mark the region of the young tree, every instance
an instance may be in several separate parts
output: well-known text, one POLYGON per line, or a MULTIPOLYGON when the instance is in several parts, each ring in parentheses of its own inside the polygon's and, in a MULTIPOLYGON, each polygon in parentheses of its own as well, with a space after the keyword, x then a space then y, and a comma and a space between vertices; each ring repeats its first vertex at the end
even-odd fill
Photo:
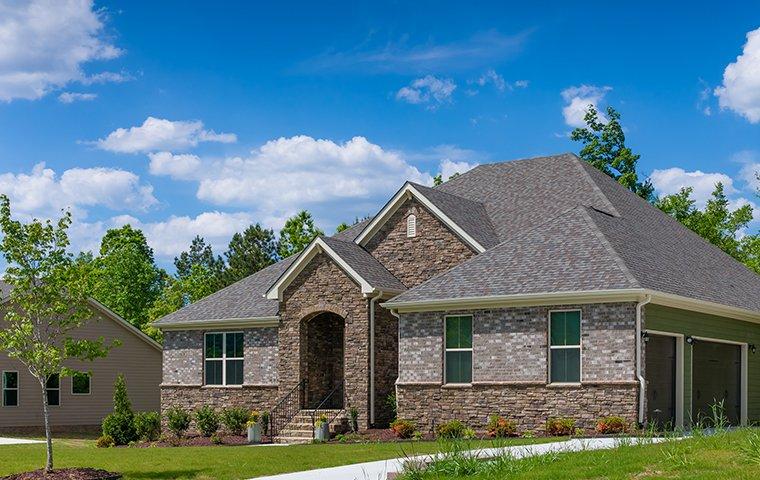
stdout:
POLYGON ((79 261, 66 251, 69 245, 67 231, 71 223, 71 215, 67 211, 57 222, 33 220, 25 224, 12 218, 8 196, 0 195, 0 229, 2 233, 0 249, 8 265, 3 278, 12 287, 9 301, 3 304, 3 327, 0 331, 0 349, 23 364, 39 383, 47 447, 46 471, 53 469, 53 455, 46 386, 48 379, 55 375, 62 377, 76 373, 65 366, 69 360, 91 361, 106 355, 110 347, 105 345, 102 339, 98 341, 76 338, 76 329, 86 323, 93 314, 88 304, 90 263, 79 261))
POLYGON ((313 219, 310 213, 304 210, 287 220, 283 228, 280 232, 280 238, 278 248, 278 252, 281 258, 285 258, 292 255, 301 252, 316 237, 324 234, 324 232, 315 226, 313 219))
POLYGON ((225 285, 229 285, 258 271, 274 263, 277 259, 277 244, 272 230, 263 228, 258 224, 248 226, 242 233, 235 233, 230 241, 228 250, 225 254, 227 265, 223 277, 225 285))
POLYGON ((607 122, 600 119, 597 110, 590 104, 584 118, 587 127, 574 129, 571 133, 571 140, 582 142, 583 146, 579 154, 580 158, 586 161, 614 179, 627 188, 648 201, 653 201, 654 188, 649 180, 640 181, 636 168, 640 155, 635 154, 625 144, 625 135, 620 122, 620 115, 613 107, 607 107, 607 122))

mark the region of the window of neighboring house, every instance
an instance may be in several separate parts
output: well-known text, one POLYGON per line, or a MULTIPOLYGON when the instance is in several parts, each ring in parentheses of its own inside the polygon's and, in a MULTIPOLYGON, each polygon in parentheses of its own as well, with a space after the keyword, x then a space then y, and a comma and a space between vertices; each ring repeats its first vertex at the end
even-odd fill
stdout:
POLYGON ((54 374, 47 378, 46 387, 47 400, 49 406, 60 406, 60 377, 58 374, 54 374))
POLYGON ((549 359, 550 369, 550 383, 579 383, 581 376, 581 311, 574 311, 558 311, 550 312, 550 355, 549 359))
POLYGON ((466 316, 449 316, 445 317, 445 373, 444 382, 450 384, 468 384, 472 382, 472 323, 473 317, 468 315, 466 316))
POLYGON ((412 238, 410 237, 415 237, 417 234, 417 226, 416 217, 413 213, 407 217, 407 237, 412 238))
POLYGON ((205 385, 243 385, 243 367, 244 347, 243 342, 244 336, 242 332, 228 332, 218 333, 206 333, 205 338, 205 385))
POLYGON ((90 389, 91 375, 87 373, 76 372, 72 377, 72 395, 90 395, 90 389))
POLYGON ((14 407, 18 406, 19 396, 19 376, 17 371, 3 371, 2 382, 3 406, 6 407, 14 407))

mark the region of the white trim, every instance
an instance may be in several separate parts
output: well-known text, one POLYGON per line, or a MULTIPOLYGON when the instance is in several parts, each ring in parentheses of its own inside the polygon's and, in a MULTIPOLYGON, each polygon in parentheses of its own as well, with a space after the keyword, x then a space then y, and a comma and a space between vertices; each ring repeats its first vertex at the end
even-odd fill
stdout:
POLYGON ((18 408, 20 405, 20 386, 21 378, 18 370, 2 370, 2 378, 0 378, 0 394, 2 394, 2 399, 0 402, 3 408, 18 408), (5 405, 5 396, 4 394, 6 390, 14 390, 17 392, 16 405, 5 405), (5 388, 5 373, 16 373, 16 388, 5 388))
POLYGON ((89 373, 85 373, 89 379, 88 384, 88 389, 87 393, 75 393, 74 390, 74 378, 76 374, 72 374, 70 378, 71 378, 71 395, 74 396, 90 396, 92 392, 92 375, 89 373))
POLYGON ((556 310, 549 310, 547 316, 547 332, 548 336, 547 341, 547 386, 581 386, 583 377, 583 350, 582 345, 583 317, 583 313, 581 309, 558 309, 556 310), (551 318, 553 313, 566 313, 569 312, 579 312, 579 345, 573 345, 551 346, 551 318), (578 349, 579 353, 579 380, 576 382, 552 382, 551 373, 551 353, 552 349, 578 349))
POLYGON ((242 387, 245 381, 245 332, 241 331, 214 331, 204 333, 203 350, 203 387, 242 387), (227 361, 236 361, 239 360, 243 362, 243 383, 239 384, 227 384, 226 373, 227 361), (230 335, 239 334, 243 335, 243 357, 227 357, 226 346, 226 337, 229 333, 230 335), (205 375, 206 369, 206 363, 209 361, 221 361, 222 365, 222 384, 207 384, 205 375), (222 335, 222 356, 218 358, 206 358, 206 340, 209 335, 222 335))
POLYGON ((684 371, 684 343, 685 334, 648 329, 644 331, 649 335, 656 335, 676 338, 676 349, 675 353, 676 357, 675 394, 675 427, 682 429, 684 426, 684 390, 685 386, 684 371))
POLYGON ((158 328, 164 331, 185 330, 202 330, 222 328, 256 328, 275 327, 279 326, 280 316, 271 316, 267 317, 236 318, 220 319, 213 319, 183 322, 173 323, 163 325, 159 324, 153 324, 158 328))
POLYGON ((442 386, 455 387, 467 387, 471 386, 474 379, 474 368, 475 364, 474 353, 474 315, 470 314, 460 314, 456 315, 444 315, 443 344, 443 381, 442 386), (471 380, 467 383, 448 383, 446 376, 446 356, 448 351, 457 352, 471 352, 471 380), (454 348, 450 349, 446 347, 447 329, 447 318, 461 318, 463 317, 469 317, 471 321, 471 342, 472 344, 470 348, 454 348))
MULTIPOLYGON (((691 338, 695 340, 714 343, 719 343, 733 345, 740 347, 740 419, 740 426, 748 426, 748 346, 748 342, 741 342, 710 337, 696 336, 692 335, 691 338)), ((693 362, 694 353, 692 349, 691 355, 692 363, 691 376, 692 374, 692 386, 694 377, 693 362)))
POLYGON ((365 246, 369 241, 408 198, 414 197, 419 202, 478 253, 483 253, 485 248, 420 192, 411 184, 408 181, 394 196, 362 231, 355 239, 355 243, 365 246))

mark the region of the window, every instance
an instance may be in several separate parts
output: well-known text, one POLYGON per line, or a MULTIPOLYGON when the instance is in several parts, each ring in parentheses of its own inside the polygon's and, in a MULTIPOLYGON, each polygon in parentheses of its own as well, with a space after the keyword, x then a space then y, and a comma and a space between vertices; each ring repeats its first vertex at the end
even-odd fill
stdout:
POLYGON ((2 382, 3 406, 6 407, 13 407, 18 406, 18 395, 19 391, 18 376, 18 371, 3 371, 2 382))
POLYGON ((468 384, 472 382, 472 316, 447 316, 445 319, 445 375, 444 382, 456 384, 468 384))
POLYGON ((416 221, 416 217, 413 213, 407 217, 407 236, 408 238, 415 237, 417 234, 416 221))
POLYGON ((90 384, 91 378, 90 374, 86 373, 76 372, 72 377, 72 395, 90 395, 90 384))
POLYGON ((579 383, 581 376, 581 311, 556 311, 550 313, 550 383, 579 383))
POLYGON ((47 400, 49 406, 60 406, 60 377, 58 374, 54 374, 47 378, 46 387, 47 400))
POLYGON ((243 342, 244 336, 242 332, 227 332, 223 333, 207 333, 205 337, 205 385, 243 385, 243 355, 244 349, 243 342))

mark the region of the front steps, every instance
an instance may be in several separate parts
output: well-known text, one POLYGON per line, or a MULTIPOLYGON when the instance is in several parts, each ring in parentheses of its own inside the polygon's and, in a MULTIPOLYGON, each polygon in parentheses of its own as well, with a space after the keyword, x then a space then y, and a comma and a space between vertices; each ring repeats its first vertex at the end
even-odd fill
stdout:
MULTIPOLYGON (((280 432, 277 436, 273 438, 273 443, 282 444, 297 444, 312 443, 313 437, 312 414, 314 410, 305 409, 300 411, 280 432)), ((344 410, 320 410, 320 414, 325 413, 330 419, 337 414, 339 415, 330 423, 330 430, 331 434, 343 432, 347 430, 347 418, 344 410)))

